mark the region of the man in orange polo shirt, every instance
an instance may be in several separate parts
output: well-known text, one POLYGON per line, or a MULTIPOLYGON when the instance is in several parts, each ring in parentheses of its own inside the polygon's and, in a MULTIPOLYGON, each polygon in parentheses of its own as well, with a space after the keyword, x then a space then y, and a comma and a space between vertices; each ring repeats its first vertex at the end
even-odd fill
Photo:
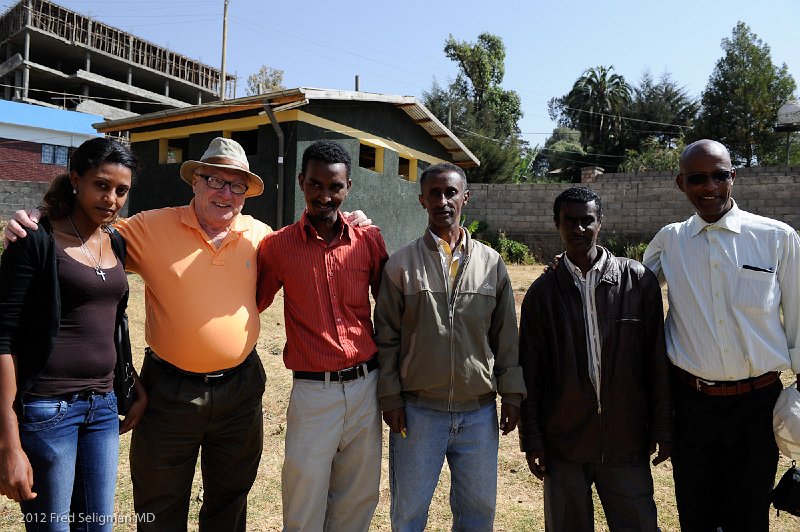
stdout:
MULTIPOLYGON (((264 182, 250 170, 244 150, 231 139, 215 138, 199 161, 186 161, 181 168, 181 177, 194 188, 194 198, 188 206, 140 212, 116 226, 127 242, 126 269, 140 274, 145 283, 146 337, 149 348, 140 374, 150 396, 148 409, 132 437, 130 458, 135 510, 139 517, 138 530, 186 530, 193 475, 201 446, 204 495, 198 522, 202 530, 246 530, 246 497, 255 479, 263 444, 262 397, 266 376, 254 348, 261 328, 255 301, 257 244, 272 230, 265 224, 241 213, 245 198, 261 194, 264 182)), ((17 222, 34 229, 40 213, 19 211, 4 236, 11 241, 26 234, 17 222)), ((367 220, 361 212, 356 220, 367 220)))
POLYGON ((350 173, 351 159, 342 146, 332 141, 317 141, 303 153, 299 185, 305 195, 306 209, 299 221, 265 238, 258 249, 258 307, 261 311, 271 303, 277 291, 283 286, 287 342, 284 349, 284 364, 295 373, 288 411, 282 483, 284 531, 332 530, 367 531, 378 501, 381 457, 381 421, 377 395, 377 376, 369 291, 376 297, 387 254, 382 236, 376 227, 357 228, 344 219, 339 209, 351 186, 350 173))
POLYGON ((181 168, 181 178, 193 187, 195 197, 188 206, 141 212, 117 225, 128 246, 127 270, 140 274, 145 282, 147 353, 141 371, 143 383, 153 397, 138 430, 132 435, 130 457, 135 511, 142 517, 138 530, 186 530, 192 482, 199 451, 202 447, 203 503, 199 518, 201 530, 246 530, 246 497, 255 479, 263 445, 262 397, 265 386, 265 372, 255 348, 261 326, 253 295, 256 279, 255 252, 260 241, 271 231, 269 226, 241 212, 245 198, 262 194, 264 182, 250 171, 244 149, 231 139, 215 138, 200 161, 186 161, 181 168))

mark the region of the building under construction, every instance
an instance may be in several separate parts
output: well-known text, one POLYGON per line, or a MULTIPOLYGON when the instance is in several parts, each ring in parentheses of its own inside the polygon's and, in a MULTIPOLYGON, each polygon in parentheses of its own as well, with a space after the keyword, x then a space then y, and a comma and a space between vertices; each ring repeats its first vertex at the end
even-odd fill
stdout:
MULTIPOLYGON (((220 70, 45 0, 22 0, 0 16, 0 95, 5 99, 76 110, 116 118, 219 100, 221 74, 220 70)), ((226 76, 226 96, 234 96, 235 76, 226 76)))

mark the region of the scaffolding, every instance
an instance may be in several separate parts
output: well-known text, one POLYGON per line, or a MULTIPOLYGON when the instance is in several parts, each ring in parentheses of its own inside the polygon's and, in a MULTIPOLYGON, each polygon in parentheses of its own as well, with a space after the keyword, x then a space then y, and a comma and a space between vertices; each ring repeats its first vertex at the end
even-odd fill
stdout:
MULTIPOLYGON (((126 32, 90 18, 45 0, 22 0, 0 17, 0 44, 19 32, 29 27, 72 44, 79 44, 86 47, 187 82, 219 95, 221 70, 189 58, 126 32), (30 24, 26 26, 26 9, 31 8, 30 24)), ((226 76, 226 95, 231 98, 235 90, 235 76, 226 76)))

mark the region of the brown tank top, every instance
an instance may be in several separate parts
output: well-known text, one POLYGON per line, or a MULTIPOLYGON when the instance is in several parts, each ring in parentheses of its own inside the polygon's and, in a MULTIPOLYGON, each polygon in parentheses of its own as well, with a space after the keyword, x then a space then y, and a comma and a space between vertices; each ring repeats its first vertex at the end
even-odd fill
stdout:
POLYGON ((28 393, 47 396, 67 394, 87 390, 104 393, 112 390, 116 355, 114 336, 117 307, 127 288, 127 278, 120 262, 114 267, 105 270, 105 281, 95 273, 94 268, 81 263, 69 256, 60 246, 56 245, 56 261, 60 288, 61 306, 60 329, 51 354, 42 374, 28 393))

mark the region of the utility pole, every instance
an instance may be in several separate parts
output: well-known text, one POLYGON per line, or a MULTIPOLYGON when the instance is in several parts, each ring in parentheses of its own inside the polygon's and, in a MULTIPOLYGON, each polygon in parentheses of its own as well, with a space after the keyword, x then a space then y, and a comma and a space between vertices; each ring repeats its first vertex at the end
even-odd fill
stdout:
POLYGON ((222 56, 221 65, 220 88, 220 101, 224 101, 226 97, 226 52, 227 32, 228 10, 229 0, 224 0, 223 30, 222 37, 222 56))

